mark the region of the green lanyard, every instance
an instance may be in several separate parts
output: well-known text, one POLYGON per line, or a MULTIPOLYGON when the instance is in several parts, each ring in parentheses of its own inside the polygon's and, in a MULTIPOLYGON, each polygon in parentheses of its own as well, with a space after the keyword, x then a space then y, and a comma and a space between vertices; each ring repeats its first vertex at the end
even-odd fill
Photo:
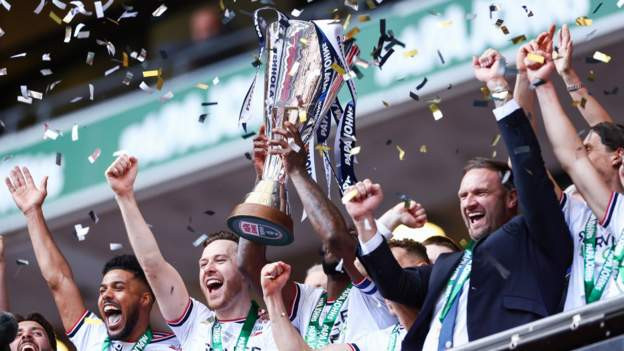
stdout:
POLYGON ((401 324, 397 323, 392 330, 388 346, 388 351, 394 351, 396 346, 396 344, 400 329, 400 325, 401 324))
POLYGON ((440 322, 443 322, 449 311, 455 299, 463 288, 464 284, 470 275, 472 263, 472 252, 474 244, 472 240, 466 248, 459 264, 456 268, 447 285, 444 300, 445 302, 439 317, 440 322))
MULTIPOLYGON (((252 301, 245 321, 243 325, 235 346, 233 351, 244 351, 247 344, 255 323, 258 318, 258 306, 256 302, 252 301)), ((222 338, 222 331, 221 324, 218 320, 214 320, 212 327, 212 350, 219 351, 223 351, 222 338)))
POLYGON ((345 302, 353 284, 350 283, 341 294, 331 307, 324 319, 322 326, 319 323, 321 313, 325 306, 326 306, 327 296, 326 292, 324 292, 315 307, 311 316, 305 337, 306 343, 313 349, 321 348, 329 343, 330 332, 340 311, 342 306, 345 302))
POLYGON ((600 299, 611 277, 613 270, 620 266, 618 271, 621 275, 624 271, 621 264, 624 259, 624 233, 621 233, 616 245, 608 248, 608 253, 604 263, 600 270, 596 279, 594 276, 595 271, 596 241, 596 237, 598 222, 593 213, 586 223, 585 228, 585 233, 583 241, 582 250, 584 261, 584 280, 585 298, 587 303, 595 302, 600 299))
MULTIPOLYGON (((144 350, 147 345, 151 342, 153 335, 151 328, 148 327, 148 328, 145 333, 141 336, 137 342, 133 347, 131 351, 140 351, 144 350)), ((105 351, 109 350, 109 349, 111 345, 111 341, 109 336, 107 336, 104 342, 102 350, 105 351)))

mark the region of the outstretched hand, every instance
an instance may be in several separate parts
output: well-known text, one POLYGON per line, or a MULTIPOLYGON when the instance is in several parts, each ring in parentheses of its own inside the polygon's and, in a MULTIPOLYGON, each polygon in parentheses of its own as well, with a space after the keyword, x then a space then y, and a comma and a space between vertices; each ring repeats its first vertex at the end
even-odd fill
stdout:
POLYGON ((568 26, 564 24, 559 32, 558 39, 559 46, 557 52, 557 57, 554 61, 555 66, 558 73, 562 76, 570 72, 571 66, 571 61, 573 50, 573 43, 568 26))
POLYGON ((267 264, 261 269, 261 283, 264 297, 274 296, 281 293, 282 290, 290 278, 291 268, 289 265, 281 261, 267 264))
POLYGON ((526 71, 527 67, 526 68, 525 60, 529 52, 533 50, 534 44, 541 48, 545 51, 548 51, 547 45, 552 42, 556 27, 555 25, 551 25, 548 32, 544 32, 538 35, 535 40, 527 43, 520 48, 516 56, 516 67, 518 71, 522 72, 526 71))
POLYGON ((39 187, 36 186, 28 168, 26 167, 15 167, 10 173, 10 177, 5 178, 5 182, 10 193, 18 208, 26 215, 36 210, 40 209, 47 195, 47 183, 48 177, 46 176, 42 179, 39 187))
POLYGON ((299 132, 293 123, 286 121, 283 128, 273 128, 273 139, 269 141, 270 148, 269 153, 273 155, 278 155, 281 157, 284 168, 287 174, 292 174, 295 172, 305 172, 306 164, 306 159, 307 153, 299 132))
POLYGON ((358 222, 364 219, 369 218, 374 216, 374 212, 379 206, 383 200, 383 193, 380 185, 372 182, 368 179, 357 183, 349 188, 344 193, 346 198, 350 198, 344 200, 346 210, 355 222, 358 222))
POLYGON ((138 170, 138 161, 134 156, 130 156, 126 154, 123 154, 116 159, 108 168, 105 173, 106 179, 114 193, 118 196, 124 196, 133 194, 134 190, 134 184, 138 170))

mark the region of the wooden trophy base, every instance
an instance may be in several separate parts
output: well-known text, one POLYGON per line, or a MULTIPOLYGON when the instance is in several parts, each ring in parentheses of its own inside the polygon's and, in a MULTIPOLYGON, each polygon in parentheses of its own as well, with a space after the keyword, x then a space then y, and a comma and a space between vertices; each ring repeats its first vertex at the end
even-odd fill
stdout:
POLYGON ((292 243, 294 239, 293 234, 293 223, 290 217, 281 211, 275 208, 260 204, 250 203, 243 203, 236 206, 227 220, 228 227, 236 234, 248 240, 265 245, 276 246, 283 246, 292 243))

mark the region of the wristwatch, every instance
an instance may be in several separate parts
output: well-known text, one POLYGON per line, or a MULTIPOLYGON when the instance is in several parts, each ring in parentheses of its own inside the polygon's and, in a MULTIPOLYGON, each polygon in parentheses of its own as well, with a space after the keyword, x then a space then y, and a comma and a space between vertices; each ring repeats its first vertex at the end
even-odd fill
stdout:
POLYGON ((501 85, 502 86, 498 86, 493 90, 491 92, 491 96, 493 100, 502 101, 506 100, 508 97, 510 92, 509 91, 507 86, 501 85))
POLYGON ((579 90, 583 88, 583 84, 580 82, 576 84, 571 84, 566 86, 567 91, 569 92, 573 92, 579 90))

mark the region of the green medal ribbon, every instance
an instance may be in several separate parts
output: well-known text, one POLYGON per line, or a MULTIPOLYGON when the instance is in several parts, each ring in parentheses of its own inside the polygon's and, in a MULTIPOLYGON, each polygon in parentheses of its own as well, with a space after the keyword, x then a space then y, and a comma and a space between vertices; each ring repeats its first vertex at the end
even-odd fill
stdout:
MULTIPOLYGON (((255 323, 258 318, 258 305, 255 301, 251 301, 251 305, 233 351, 244 351, 247 344, 255 323)), ((214 320, 212 327, 212 349, 216 351, 223 351, 222 338, 222 331, 221 324, 218 320, 214 320)))
MULTIPOLYGON (((151 328, 148 327, 148 328, 145 333, 141 336, 137 342, 133 347, 131 351, 143 351, 147 345, 151 342, 153 335, 151 328)), ((102 350, 104 351, 108 351, 111 345, 111 341, 109 336, 107 336, 104 342, 102 350)))
POLYGON ((395 351, 396 344, 399 333, 400 328, 400 324, 398 322, 394 327, 391 333, 390 339, 388 345, 388 351, 395 351))
POLYGON ((336 300, 329 310, 322 323, 322 325, 319 324, 320 316, 326 305, 327 299, 327 292, 323 293, 316 305, 311 316, 305 337, 305 341, 311 348, 316 349, 321 348, 329 343, 329 338, 331 330, 340 311, 342 306, 346 301, 352 285, 351 282, 336 300))
POLYGON ((585 298, 587 303, 591 303, 600 299, 609 281, 614 270, 618 267, 618 273, 622 277, 623 270, 622 263, 624 259, 624 233, 621 233, 616 245, 609 247, 607 252, 607 256, 599 272, 597 277, 595 277, 595 262, 597 239, 596 237, 598 222, 593 213, 586 223, 585 228, 585 233, 582 246, 582 250, 584 262, 584 280, 585 298))
POLYGON ((447 285, 444 300, 445 302, 439 317, 440 322, 443 322, 451 307, 453 302, 457 297, 463 288, 464 284, 470 275, 472 263, 472 252, 474 244, 472 240, 466 248, 459 264, 456 268, 447 285))

